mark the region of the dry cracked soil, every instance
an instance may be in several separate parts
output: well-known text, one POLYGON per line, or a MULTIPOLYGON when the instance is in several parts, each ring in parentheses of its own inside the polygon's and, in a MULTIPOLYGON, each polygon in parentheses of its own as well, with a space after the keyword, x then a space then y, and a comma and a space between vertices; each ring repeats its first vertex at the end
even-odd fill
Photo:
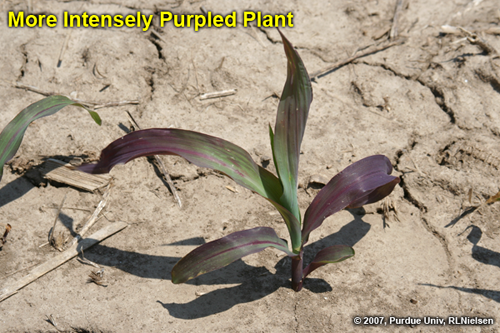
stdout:
POLYGON ((93 161, 107 144, 129 132, 130 123, 125 111, 129 111, 142 127, 173 127, 194 130, 227 139, 248 150, 253 158, 273 172, 267 126, 274 123, 277 105, 286 76, 286 60, 277 29, 241 25, 241 13, 246 10, 275 14, 294 12, 294 27, 281 29, 300 54, 310 74, 355 56, 347 62, 316 78, 312 84, 314 95, 300 157, 299 201, 302 213, 322 186, 309 180, 329 179, 351 163, 369 155, 386 154, 401 182, 386 201, 334 214, 312 235, 306 258, 326 245, 345 244, 355 247, 356 255, 347 261, 321 267, 308 278, 302 291, 295 294, 290 287, 290 260, 271 248, 180 285, 171 284, 170 271, 177 261, 196 246, 242 229, 271 225, 285 239, 287 228, 269 202, 221 175, 172 156, 162 157, 184 205, 181 210, 150 160, 141 158, 112 169, 113 184, 105 211, 90 233, 121 220, 130 226, 84 252, 84 257, 104 269, 105 286, 89 282, 88 275, 97 269, 74 258, 0 303, 0 332, 354 332, 362 329, 374 332, 499 332, 500 294, 500 203, 474 209, 500 190, 500 8, 498 0, 403 1, 395 20, 396 0, 314 1, 175 1, 153 0, 30 1, 4 0, 0 2, 0 69, 1 129, 24 108, 44 96, 18 86, 33 86, 40 92, 57 93, 100 104, 137 99, 140 103, 98 109, 103 122, 100 128, 80 109, 70 107, 30 125, 16 157, 5 167, 0 187, 0 232, 8 222, 13 227, 0 253, 0 288, 24 277, 31 268, 59 254, 53 247, 45 244, 62 198, 67 197, 59 216, 58 232, 64 238, 76 234, 102 198, 102 192, 91 193, 42 178, 38 170, 48 158, 93 161), (197 32, 190 28, 160 27, 157 18, 147 32, 139 28, 8 28, 8 11, 54 14, 61 18, 63 12, 102 14, 201 13, 200 8, 225 15, 235 10, 240 17, 236 28, 204 28, 197 32), (378 316, 403 318, 448 317, 493 318, 493 325, 354 325, 354 317, 378 316), (200 94, 237 88, 235 95, 203 100, 200 94), (357 57, 388 44, 392 30, 396 43, 380 51, 357 57))

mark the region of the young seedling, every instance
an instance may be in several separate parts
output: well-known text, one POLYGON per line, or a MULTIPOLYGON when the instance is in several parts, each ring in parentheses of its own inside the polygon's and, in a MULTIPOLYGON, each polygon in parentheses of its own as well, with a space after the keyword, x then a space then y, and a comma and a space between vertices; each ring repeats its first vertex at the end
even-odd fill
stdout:
POLYGON ((286 223, 291 239, 291 250, 285 240, 279 238, 273 228, 261 227, 237 232, 198 247, 183 258, 174 266, 171 274, 173 283, 183 283, 202 274, 221 268, 245 256, 273 247, 283 251, 292 258, 292 286, 295 291, 300 291, 305 277, 320 266, 344 260, 353 256, 355 251, 348 245, 336 245, 327 247, 318 252, 312 262, 304 267, 303 249, 312 231, 318 228, 327 217, 347 207, 357 207, 378 201, 389 195, 399 181, 399 177, 391 176, 392 167, 388 158, 381 155, 370 156, 351 165, 331 179, 315 198, 306 211, 302 222, 297 198, 299 154, 312 96, 312 90, 309 76, 300 57, 291 44, 280 32, 288 61, 287 78, 278 108, 275 130, 269 129, 273 157, 278 176, 257 165, 245 150, 225 140, 196 132, 178 129, 149 129, 133 132, 113 142, 102 151, 98 163, 82 165, 77 169, 91 173, 108 173, 116 164, 125 163, 138 157, 159 154, 179 155, 197 166, 219 170, 239 184, 261 195, 277 208, 286 223))
POLYGON ((25 133, 30 123, 40 118, 54 114, 66 106, 73 105, 81 107, 87 110, 95 122, 99 125, 101 125, 101 119, 97 113, 88 109, 81 104, 75 102, 64 96, 54 95, 45 98, 29 106, 23 110, 10 122, 7 125, 0 134, 0 181, 3 175, 3 165, 7 162, 14 156, 18 150, 25 133))

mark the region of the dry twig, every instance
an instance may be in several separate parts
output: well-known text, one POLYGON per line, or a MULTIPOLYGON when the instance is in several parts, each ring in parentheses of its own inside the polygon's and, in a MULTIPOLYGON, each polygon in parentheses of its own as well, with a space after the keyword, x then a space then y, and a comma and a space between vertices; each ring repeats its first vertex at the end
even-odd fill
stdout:
POLYGON ((225 97, 230 96, 236 94, 237 90, 238 89, 230 89, 228 90, 220 91, 216 92, 206 93, 200 95, 200 100, 212 99, 214 98, 225 97))
POLYGON ((70 248, 32 269, 29 274, 19 279, 17 279, 11 284, 6 286, 0 290, 0 301, 1 301, 15 294, 20 289, 27 285, 76 256, 82 251, 98 243, 128 226, 125 222, 116 222, 101 229, 87 238, 74 245, 70 248))
POLYGON ((396 4, 395 12, 393 18, 392 26, 391 28, 389 37, 391 41, 395 40, 395 39, 398 35, 398 30, 399 16, 402 10, 403 6, 404 0, 398 0, 396 4))
MULTIPOLYGON (((441 28, 442 33, 456 35, 462 35, 463 33, 461 29, 457 27, 448 25, 442 25, 441 28)), ((500 27, 492 27, 482 30, 466 30, 470 33, 479 34, 483 33, 487 34, 500 35, 500 27)))
POLYGON ((498 53, 494 47, 489 44, 486 40, 481 38, 476 34, 469 31, 461 27, 458 27, 463 33, 467 38, 467 39, 470 43, 478 46, 482 49, 485 54, 495 57, 498 57, 498 53))
POLYGON ((310 75, 310 80, 315 80, 343 66, 352 62, 357 59, 379 52, 394 46, 403 44, 405 40, 403 39, 399 39, 397 40, 382 44, 374 48, 369 48, 365 51, 361 53, 352 56, 346 59, 337 62, 321 70, 315 72, 310 75))
POLYGON ((50 230, 49 235, 49 243, 57 249, 57 250, 62 251, 62 245, 60 240, 59 239, 57 240, 54 238, 55 230, 56 225, 59 218, 59 215, 66 199, 67 195, 67 192, 57 210, 55 217, 53 228, 50 230))
POLYGON ((95 109, 128 105, 135 105, 139 104, 139 100, 127 100, 115 102, 103 103, 88 101, 81 100, 79 99, 75 99, 60 93, 54 92, 45 91, 34 86, 28 85, 23 84, 19 82, 16 82, 15 85, 16 88, 23 89, 37 93, 46 96, 57 95, 61 95, 65 96, 69 98, 75 102, 79 103, 87 107, 95 109))
POLYGON ((71 36, 72 30, 70 29, 61 48, 60 53, 58 59, 57 66, 58 68, 61 66, 62 62, 62 58, 67 47, 68 42, 71 36))
MULTIPOLYGON (((178 204, 180 208, 182 208, 182 204, 181 200, 173 183, 169 174, 168 173, 164 164, 160 157, 158 155, 154 155, 154 157, 157 163, 160 170, 164 176, 165 179, 168 185, 169 189, 173 195, 178 204)), ((136 129, 140 130, 141 128, 130 113, 130 112, 126 111, 132 124, 136 129)))
POLYGON ((81 258, 78 257, 77 260, 84 264, 90 265, 98 269, 100 269, 100 266, 99 266, 95 263, 89 260, 84 257, 84 252, 82 249, 81 254, 81 258))
POLYGON ((66 248, 70 248, 80 240, 81 240, 83 236, 94 224, 99 218, 100 217, 99 215, 106 205, 110 193, 111 185, 111 181, 107 186, 104 194, 102 199, 99 203, 93 214, 91 216, 79 232, 66 247, 66 248))
POLYGON ((158 33, 152 29, 151 31, 151 35, 152 34, 163 42, 168 45, 167 41, 158 33))
POLYGON ((11 229, 12 228, 10 224, 7 224, 5 228, 5 231, 2 237, 1 239, 0 237, 0 250, 1 250, 3 246, 7 241, 7 237, 11 229))

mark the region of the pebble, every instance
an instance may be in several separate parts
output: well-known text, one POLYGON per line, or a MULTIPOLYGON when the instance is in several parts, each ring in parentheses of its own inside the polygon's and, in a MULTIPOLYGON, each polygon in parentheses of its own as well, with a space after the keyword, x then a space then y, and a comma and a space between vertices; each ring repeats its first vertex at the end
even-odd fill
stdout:
POLYGON ((324 176, 317 174, 313 175, 309 178, 309 185, 314 184, 325 185, 328 183, 328 179, 324 176))

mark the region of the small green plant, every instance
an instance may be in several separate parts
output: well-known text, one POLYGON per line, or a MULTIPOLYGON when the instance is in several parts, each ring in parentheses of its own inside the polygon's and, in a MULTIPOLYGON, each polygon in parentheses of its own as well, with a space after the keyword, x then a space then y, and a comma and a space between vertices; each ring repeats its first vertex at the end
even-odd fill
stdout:
POLYGON ((54 114, 66 106, 73 105, 81 107, 87 110, 95 122, 99 125, 101 125, 101 120, 98 114, 79 103, 75 102, 64 96, 54 95, 43 99, 29 106, 23 110, 10 122, 7 125, 0 134, 0 181, 3 175, 3 167, 10 159, 14 157, 19 148, 25 133, 30 123, 40 118, 54 114))
POLYGON ((245 256, 273 247, 283 251, 292 258, 292 286, 295 291, 300 291, 305 277, 320 266, 344 260, 354 255, 354 251, 350 246, 338 245, 327 247, 318 252, 312 262, 304 267, 303 250, 311 232, 320 226, 327 217, 347 207, 357 207, 380 200, 390 194, 399 181, 399 177, 391 176, 392 167, 388 158, 381 155, 370 156, 351 165, 338 174, 320 191, 306 211, 302 222, 297 198, 299 154, 312 96, 312 90, 309 76, 300 57, 288 40, 281 34, 288 62, 287 78, 278 108, 275 130, 269 129, 273 157, 278 176, 257 165, 245 150, 225 140, 200 133, 178 129, 149 129, 133 132, 113 142, 102 151, 98 163, 82 165, 77 169, 91 173, 108 173, 113 166, 141 157, 158 154, 177 155, 196 165, 217 170, 232 178, 236 183, 261 195, 277 208, 287 225, 291 240, 291 251, 285 240, 279 238, 273 228, 262 227, 236 232, 217 240, 204 244, 188 254, 175 265, 171 274, 173 283, 183 283, 202 274, 221 268, 245 256))

